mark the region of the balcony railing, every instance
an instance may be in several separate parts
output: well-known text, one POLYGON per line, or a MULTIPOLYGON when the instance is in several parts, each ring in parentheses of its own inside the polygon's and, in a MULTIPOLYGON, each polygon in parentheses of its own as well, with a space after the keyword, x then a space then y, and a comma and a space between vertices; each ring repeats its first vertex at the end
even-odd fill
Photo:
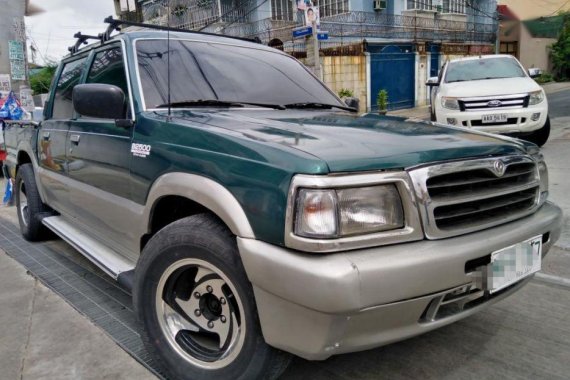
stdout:
MULTIPOLYGON (((416 41, 433 41, 459 43, 471 42, 488 43, 494 43, 496 36, 495 30, 496 25, 428 18, 397 15, 390 15, 367 12, 349 12, 321 19, 321 30, 328 31, 331 38, 338 37, 346 37, 348 41, 367 38, 383 38, 416 41)), ((258 37, 265 43, 274 38, 278 38, 284 41, 292 40, 292 30, 298 25, 291 21, 280 21, 268 19, 264 19, 254 23, 235 24, 221 30, 223 34, 248 37, 258 37)))
MULTIPOLYGON (((418 41, 432 41, 458 43, 474 42, 483 43, 491 43, 495 41, 497 24, 487 24, 453 20, 437 16, 431 17, 404 15, 396 15, 374 12, 359 12, 354 11, 321 18, 321 30, 328 31, 331 38, 339 37, 354 40, 369 38, 379 38, 418 41)), ((176 8, 170 8, 170 26, 194 30, 203 29, 229 35, 247 37, 259 37, 265 44, 276 37, 282 41, 292 41, 292 31, 301 21, 276 20, 269 18, 254 22, 248 22, 255 11, 255 2, 251 0, 246 2, 238 0, 188 0, 178 2, 176 8)), ((143 7, 143 17, 146 22, 166 25, 169 11, 163 0, 158 0, 143 7)))
POLYGON ((227 23, 248 22, 250 18, 253 1, 227 0, 222 0, 219 2, 216 0, 180 0, 174 5, 168 6, 168 2, 164 0, 155 0, 154 2, 150 2, 143 5, 142 13, 144 22, 160 25, 166 25, 168 24, 172 27, 194 30, 201 29, 213 24, 218 23, 222 24, 227 23))

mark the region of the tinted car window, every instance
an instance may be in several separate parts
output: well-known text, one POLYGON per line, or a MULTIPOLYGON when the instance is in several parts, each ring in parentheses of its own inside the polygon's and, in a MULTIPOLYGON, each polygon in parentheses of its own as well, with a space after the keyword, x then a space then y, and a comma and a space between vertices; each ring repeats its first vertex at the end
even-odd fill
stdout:
POLYGON ((92 65, 89 71, 86 83, 101 83, 114 85, 122 89, 125 95, 125 107, 128 102, 128 89, 126 76, 124 66, 123 55, 121 47, 118 46, 107 50, 101 51, 96 54, 92 65))
POLYGON ((459 61, 450 63, 446 73, 446 83, 464 81, 507 78, 520 77, 525 77, 526 75, 522 68, 515 59, 508 57, 502 58, 494 58, 459 61))
POLYGON ((214 99, 226 101, 283 104, 306 102, 315 102, 342 105, 330 91, 310 74, 299 62, 281 53, 218 43, 207 43, 178 40, 171 40, 169 50, 166 40, 140 40, 136 44, 140 77, 147 109, 153 108, 168 102, 168 54, 170 50, 170 64, 171 102, 177 102, 214 99))
POLYGON ((74 111, 72 101, 72 92, 73 88, 79 81, 85 67, 86 59, 85 57, 78 60, 66 63, 57 84, 54 97, 52 116, 55 119, 68 119, 72 118, 74 111))

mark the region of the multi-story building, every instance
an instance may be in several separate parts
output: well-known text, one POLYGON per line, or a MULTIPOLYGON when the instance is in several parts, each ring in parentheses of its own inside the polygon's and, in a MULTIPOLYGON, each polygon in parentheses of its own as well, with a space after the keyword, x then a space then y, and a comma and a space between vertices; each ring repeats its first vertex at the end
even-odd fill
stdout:
MULTIPOLYGON (((424 104, 427 100, 427 94, 424 84, 426 79, 437 74, 445 56, 489 53, 493 53, 497 32, 497 0, 312 0, 319 7, 321 19, 320 26, 321 30, 330 32, 328 40, 320 42, 320 59, 322 78, 333 90, 350 89, 360 98, 362 109, 375 109, 376 94, 382 89, 389 91, 389 108, 401 108, 424 104)), ((284 50, 301 59, 306 56, 305 38, 293 39, 292 30, 303 23, 302 13, 298 11, 295 0, 138 0, 143 20, 147 22, 232 35, 257 38, 263 43, 284 50)))

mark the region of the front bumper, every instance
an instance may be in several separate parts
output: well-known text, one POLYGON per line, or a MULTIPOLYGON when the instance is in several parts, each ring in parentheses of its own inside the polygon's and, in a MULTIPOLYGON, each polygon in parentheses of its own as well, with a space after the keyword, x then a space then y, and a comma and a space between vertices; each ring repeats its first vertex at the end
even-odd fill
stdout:
POLYGON ((441 123, 448 124, 448 119, 456 119, 455 126, 471 128, 475 130, 483 131, 491 133, 529 133, 543 127, 546 123, 548 115, 548 107, 546 101, 544 101, 537 105, 524 108, 512 109, 491 109, 476 111, 463 111, 446 109, 440 106, 436 109, 437 122, 441 123), (495 125, 491 124, 483 124, 482 119, 483 115, 491 115, 493 114, 506 114, 508 119, 508 123, 495 125), (533 121, 532 115, 539 112, 540 116, 537 120, 533 121))
POLYGON ((511 294, 530 279, 524 280, 492 296, 482 294, 454 313, 455 304, 439 313, 432 313, 434 302, 460 297, 463 291, 477 283, 480 272, 465 268, 468 262, 488 256, 492 252, 541 234, 549 237, 543 246, 544 255, 560 235, 562 212, 557 206, 547 203, 532 215, 501 226, 457 237, 433 241, 428 240, 324 255, 300 253, 252 239, 238 238, 238 246, 248 276, 253 285, 262 329, 266 343, 307 359, 321 360, 337 354, 369 349, 426 332, 463 318, 511 294))

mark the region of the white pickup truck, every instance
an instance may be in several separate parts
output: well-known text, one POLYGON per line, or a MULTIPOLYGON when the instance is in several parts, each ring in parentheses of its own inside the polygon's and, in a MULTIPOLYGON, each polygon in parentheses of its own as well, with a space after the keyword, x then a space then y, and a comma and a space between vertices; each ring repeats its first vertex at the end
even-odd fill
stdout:
POLYGON ((448 61, 442 68, 438 77, 430 78, 426 84, 431 87, 431 115, 432 121, 471 128, 488 132, 514 135, 530 141, 540 146, 545 145, 550 133, 550 122, 548 116, 548 105, 544 91, 531 77, 516 58, 509 55, 489 55, 461 58, 448 61))

